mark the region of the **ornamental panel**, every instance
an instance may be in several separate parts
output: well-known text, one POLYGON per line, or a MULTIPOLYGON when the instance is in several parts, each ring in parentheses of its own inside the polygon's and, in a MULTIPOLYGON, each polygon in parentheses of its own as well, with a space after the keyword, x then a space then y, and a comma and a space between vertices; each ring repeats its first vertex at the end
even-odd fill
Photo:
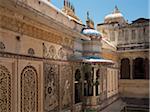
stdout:
POLYGON ((44 80, 45 78, 44 84, 45 82, 44 87, 45 85, 44 89, 45 87, 44 92, 44 111, 47 112, 58 112, 59 104, 58 99, 59 101, 58 97, 59 99, 58 94, 59 90, 58 89, 58 83, 59 85, 58 80, 59 82, 58 77, 58 65, 52 64, 45 64, 44 67, 44 76, 45 74, 44 78, 45 76, 44 80))
POLYGON ((0 112, 11 112, 11 80, 10 73, 6 67, 2 65, 0 65, 0 112))
POLYGON ((65 109, 71 106, 72 102, 72 69, 70 65, 62 65, 61 68, 61 78, 60 76, 61 80, 61 84, 60 82, 61 89, 60 87, 61 91, 61 103, 62 109, 65 109))
POLYGON ((22 70, 21 77, 21 112, 38 112, 38 92, 37 73, 36 69, 32 66, 27 66, 22 70))

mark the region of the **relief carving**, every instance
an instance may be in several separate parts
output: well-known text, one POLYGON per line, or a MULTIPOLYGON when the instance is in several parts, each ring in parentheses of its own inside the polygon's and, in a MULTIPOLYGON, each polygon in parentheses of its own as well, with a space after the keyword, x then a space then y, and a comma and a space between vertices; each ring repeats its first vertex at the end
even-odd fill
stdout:
POLYGON ((49 48, 49 54, 50 58, 54 58, 56 54, 56 49, 52 44, 49 48))
POLYGON ((44 102, 45 100, 44 106, 45 112, 58 112, 58 105, 59 107, 58 100, 58 83, 59 85, 58 80, 58 67, 57 65, 49 64, 45 64, 44 68, 45 82, 45 97, 43 98, 45 98, 44 102))
POLYGON ((4 51, 5 47, 5 44, 4 43, 0 41, 0 51, 4 51))
POLYGON ((28 50, 28 54, 32 56, 35 55, 35 52, 33 48, 29 48, 28 50))
POLYGON ((38 88, 37 77, 37 73, 36 69, 32 66, 26 66, 23 70, 21 74, 21 112, 38 112, 38 88))
POLYGON ((35 38, 40 39, 54 43, 61 45, 68 46, 66 47, 73 48, 73 40, 71 38, 67 37, 65 37, 65 38, 52 32, 52 29, 49 28, 49 27, 37 22, 32 20, 29 18, 17 13, 11 11, 7 9, 5 9, 2 7, 0 7, 0 10, 3 10, 1 14, 0 15, 0 27, 8 29, 12 31, 18 32, 35 38), (41 28, 41 26, 44 28, 42 29, 38 27, 35 27, 35 25, 40 26, 41 28), (44 30, 45 27, 46 30, 44 30), (33 23, 34 25, 32 25, 33 23), (48 29, 49 31, 47 31, 48 29), (51 32, 49 32, 50 30, 51 32))
POLYGON ((58 55, 60 59, 64 59, 65 53, 63 48, 60 48, 58 51, 58 55))

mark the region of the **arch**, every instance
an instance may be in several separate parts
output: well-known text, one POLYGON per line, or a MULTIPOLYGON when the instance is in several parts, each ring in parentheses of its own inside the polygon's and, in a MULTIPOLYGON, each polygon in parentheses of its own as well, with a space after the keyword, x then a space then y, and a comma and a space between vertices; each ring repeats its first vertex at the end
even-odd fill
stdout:
POLYGON ((84 76, 84 96, 93 96, 93 76, 94 70, 92 67, 92 70, 85 73, 84 76))
POLYGON ((128 58, 124 58, 122 59, 121 60, 121 65, 120 69, 121 75, 121 79, 130 79, 130 60, 128 58))
POLYGON ((81 74, 79 69, 77 69, 75 73, 75 81, 79 81, 81 78, 81 74))
POLYGON ((145 77, 145 76, 144 73, 145 75, 144 71, 145 73, 144 66, 144 59, 142 58, 135 58, 137 59, 133 60, 133 79, 144 79, 145 77))
POLYGON ((2 65, 0 65, 0 112, 10 112, 11 110, 11 78, 10 73, 6 67, 2 65))
POLYGON ((74 92, 75 91, 74 99, 75 97, 75 103, 77 103, 81 102, 81 98, 82 94, 81 96, 82 91, 82 87, 81 78, 81 73, 79 69, 77 69, 75 73, 75 85, 74 83, 75 87, 73 88, 75 88, 74 92))
POLYGON ((37 73, 36 69, 32 66, 27 66, 22 70, 21 77, 21 112, 29 112, 29 111, 33 112, 37 112, 38 110, 38 86, 37 77, 37 73))

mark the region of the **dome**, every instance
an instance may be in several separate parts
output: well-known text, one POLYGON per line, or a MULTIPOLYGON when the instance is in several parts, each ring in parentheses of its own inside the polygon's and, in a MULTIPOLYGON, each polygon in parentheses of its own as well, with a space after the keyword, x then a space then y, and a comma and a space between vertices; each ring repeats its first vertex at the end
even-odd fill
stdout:
POLYGON ((110 14, 106 16, 105 15, 105 19, 110 19, 119 18, 123 18, 123 15, 120 13, 113 13, 115 14, 110 14))
POLYGON ((105 16, 104 22, 105 20, 105 23, 117 22, 121 23, 125 22, 124 18, 122 14, 117 7, 117 5, 114 10, 111 14, 107 14, 109 15, 105 16))
POLYGON ((96 30, 92 29, 86 28, 82 30, 82 34, 89 36, 96 36, 101 37, 102 36, 101 33, 96 30))

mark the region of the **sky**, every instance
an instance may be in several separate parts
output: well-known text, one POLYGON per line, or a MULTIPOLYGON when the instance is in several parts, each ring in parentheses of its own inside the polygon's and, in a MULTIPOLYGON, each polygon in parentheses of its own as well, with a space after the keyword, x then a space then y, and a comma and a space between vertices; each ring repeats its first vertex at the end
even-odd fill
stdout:
MULTIPOLYGON (((150 0, 70 0, 70 2, 74 5, 75 9, 75 12, 77 16, 81 19, 84 24, 85 24, 86 19, 87 11, 89 11, 90 18, 93 19, 94 23, 96 24, 103 23, 104 19, 105 16, 113 11, 114 8, 117 4, 117 6, 123 15, 126 21, 127 20, 129 21, 127 22, 132 22, 134 20, 138 18, 150 18, 150 11, 149 13, 150 7, 149 9, 150 4, 150 0)), ((60 9, 62 9, 64 0, 51 0, 52 4, 59 8, 60 9)))

